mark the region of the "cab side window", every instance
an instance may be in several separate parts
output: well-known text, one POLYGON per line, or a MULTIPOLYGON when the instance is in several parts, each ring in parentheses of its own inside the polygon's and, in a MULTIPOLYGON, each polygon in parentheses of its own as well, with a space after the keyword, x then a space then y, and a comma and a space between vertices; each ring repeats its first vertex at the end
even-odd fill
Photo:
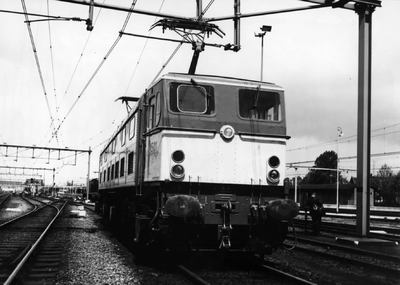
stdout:
POLYGON ((151 129, 157 127, 159 124, 161 116, 161 109, 160 92, 156 92, 158 93, 154 96, 150 98, 149 103, 149 110, 148 125, 148 129, 151 129))
POLYGON ((239 90, 239 113, 240 117, 247 119, 253 119, 269 121, 282 121, 281 106, 280 97, 279 93, 266 91, 242 89, 243 90, 239 90))
POLYGON ((129 140, 131 140, 135 135, 135 126, 136 122, 135 117, 132 117, 132 118, 129 123, 129 140))

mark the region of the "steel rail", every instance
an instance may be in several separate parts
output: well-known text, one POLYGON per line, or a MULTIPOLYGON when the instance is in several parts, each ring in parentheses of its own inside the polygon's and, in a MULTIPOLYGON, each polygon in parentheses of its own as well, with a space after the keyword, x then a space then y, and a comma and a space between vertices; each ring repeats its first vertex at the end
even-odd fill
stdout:
POLYGON ((289 281, 292 282, 289 284, 298 284, 313 285, 317 285, 317 284, 304 279, 285 272, 264 264, 260 264, 259 266, 264 270, 272 272, 274 274, 279 277, 289 281))
MULTIPOLYGON (((400 258, 399 256, 383 254, 378 252, 368 251, 363 249, 347 246, 337 244, 329 242, 324 242, 312 239, 297 236, 297 241, 302 242, 321 247, 326 248, 328 247, 332 249, 339 250, 349 253, 352 253, 360 255, 382 259, 400 263, 400 258)), ((288 239, 292 239, 295 237, 291 236, 287 236, 288 239)))
MULTIPOLYGON (((14 278, 18 275, 20 271, 26 263, 28 259, 31 255, 38 247, 40 243, 48 232, 51 227, 57 218, 58 218, 66 204, 69 202, 67 200, 60 209, 57 207, 53 205, 48 204, 50 205, 44 206, 54 207, 57 211, 57 213, 37 240, 32 246, 30 249, 21 261, 13 271, 3 285, 9 285, 13 284, 14 278)), ((43 207, 39 209, 43 209, 45 207, 43 207)))
POLYGON ((11 194, 5 194, 1 196, 0 197, 1 200, 0 201, 0 206, 8 199, 11 197, 11 194))
MULTIPOLYGON (((322 232, 326 232, 340 234, 345 234, 351 236, 358 236, 356 233, 356 225, 352 224, 341 224, 329 222, 322 222, 320 229, 322 232)), ((387 232, 383 234, 381 233, 370 232, 369 235, 372 238, 376 238, 384 240, 389 241, 400 243, 399 229, 394 228, 376 227, 370 227, 370 231, 376 230, 374 231, 381 230, 387 232)), ((311 228, 312 223, 308 219, 307 222, 297 220, 294 225, 299 228, 306 226, 311 228)))
POLYGON ((309 254, 313 254, 316 255, 321 256, 324 258, 328 258, 333 259, 339 261, 343 261, 354 266, 359 266, 370 269, 395 275, 396 276, 400 276, 400 270, 388 267, 384 267, 380 265, 375 264, 362 261, 355 259, 344 257, 342 256, 315 250, 301 247, 296 247, 296 250, 299 251, 309 254))
POLYGON ((210 285, 210 283, 204 280, 200 277, 193 273, 193 272, 189 270, 185 267, 181 265, 178 265, 177 268, 183 275, 190 279, 190 281, 194 283, 195 284, 206 285, 210 285))

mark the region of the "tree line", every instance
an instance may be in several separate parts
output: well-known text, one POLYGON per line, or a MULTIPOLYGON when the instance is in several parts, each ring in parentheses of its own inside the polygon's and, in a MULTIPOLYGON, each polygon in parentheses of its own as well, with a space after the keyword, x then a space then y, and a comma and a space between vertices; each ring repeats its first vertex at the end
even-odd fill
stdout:
MULTIPOLYGON (((370 181, 371 188, 375 189, 375 200, 377 205, 386 206, 400 206, 400 170, 396 174, 389 165, 385 164, 378 170, 376 175, 370 175, 371 180, 370 181)), ((332 169, 337 169, 338 157, 337 153, 334 151, 326 151, 318 156, 315 161, 313 166, 299 184, 335 184, 337 180, 337 176, 339 173, 339 184, 346 184, 350 183, 346 177, 343 177, 341 171, 332 171, 332 169), (325 168, 329 170, 312 169, 314 168, 325 168)))

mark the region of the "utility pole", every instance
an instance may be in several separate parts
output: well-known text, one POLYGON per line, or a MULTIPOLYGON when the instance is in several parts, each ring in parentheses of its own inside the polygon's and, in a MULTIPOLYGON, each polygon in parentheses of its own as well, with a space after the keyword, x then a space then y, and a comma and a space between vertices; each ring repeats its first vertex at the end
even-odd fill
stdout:
POLYGON ((336 182, 337 186, 336 197, 336 212, 339 213, 339 153, 338 142, 340 137, 344 135, 342 131, 341 127, 338 127, 337 129, 338 133, 337 138, 337 177, 336 182))

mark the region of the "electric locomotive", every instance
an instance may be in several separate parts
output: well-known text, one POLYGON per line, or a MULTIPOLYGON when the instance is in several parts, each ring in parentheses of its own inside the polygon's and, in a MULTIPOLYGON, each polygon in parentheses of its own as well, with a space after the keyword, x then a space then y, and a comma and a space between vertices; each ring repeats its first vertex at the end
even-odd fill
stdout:
MULTIPOLYGON (((178 247, 187 249, 244 250, 252 251, 272 247, 283 242, 288 228, 287 221, 297 215, 298 207, 295 202, 285 199, 285 153, 287 136, 286 131, 284 90, 277 85, 264 82, 216 76, 171 73, 163 76, 149 87, 140 98, 136 98, 136 106, 131 108, 128 115, 101 152, 99 164, 99 206, 107 223, 111 226, 123 227, 134 241, 143 246, 155 244, 172 249, 178 247)), ((126 101, 134 100, 124 97, 126 101)))

